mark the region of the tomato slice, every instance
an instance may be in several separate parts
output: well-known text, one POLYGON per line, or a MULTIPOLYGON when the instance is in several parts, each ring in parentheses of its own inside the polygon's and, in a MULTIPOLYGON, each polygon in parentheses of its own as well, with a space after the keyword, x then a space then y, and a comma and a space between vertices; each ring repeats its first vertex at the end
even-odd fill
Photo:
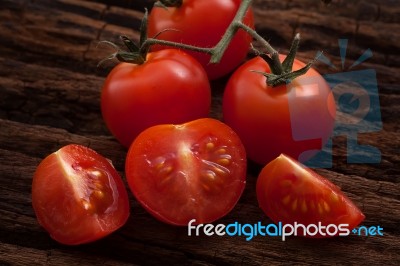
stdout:
POLYGON ((205 118, 179 125, 160 125, 152 127, 142 132, 134 141, 129 149, 126 161, 126 174, 129 186, 136 198, 147 211, 160 220, 170 224, 179 225, 187 225, 192 219, 196 219, 196 223, 210 223, 226 215, 235 205, 239 199, 245 187, 246 169, 246 156, 244 148, 238 136, 227 126, 221 122, 210 118, 205 118))
POLYGON ((271 220, 277 223, 288 224, 300 223, 304 225, 314 224, 317 225, 320 221, 323 226, 331 224, 337 225, 342 224, 348 224, 348 229, 351 230, 364 220, 365 216, 353 202, 344 195, 340 188, 303 165, 286 155, 282 154, 264 167, 259 175, 256 186, 258 202, 260 207, 271 220))
POLYGON ((129 204, 127 192, 120 176, 108 160, 89 148, 83 146, 71 144, 64 147, 46 157, 39 165, 34 175, 32 187, 32 202, 38 221, 50 234, 52 238, 63 244, 74 245, 94 241, 107 235, 124 225, 129 215, 129 204))

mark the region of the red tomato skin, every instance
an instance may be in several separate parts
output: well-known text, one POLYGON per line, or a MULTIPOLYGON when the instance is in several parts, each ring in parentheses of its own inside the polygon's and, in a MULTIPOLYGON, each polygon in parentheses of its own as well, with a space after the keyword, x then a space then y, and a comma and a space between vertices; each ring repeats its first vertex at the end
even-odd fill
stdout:
MULTIPOLYGON (((324 226, 331 224, 348 224, 347 229, 351 230, 360 224, 366 218, 360 210, 338 187, 325 178, 286 155, 282 154, 264 167, 260 173, 257 180, 256 189, 258 202, 260 207, 269 218, 276 223, 289 224, 293 225, 296 222, 306 226, 310 224, 318 225, 319 221, 324 226)), ((313 237, 324 237, 318 234, 313 237)))
MULTIPOLYGON (((240 0, 186 0, 180 8, 170 7, 166 9, 158 7, 153 8, 149 14, 148 25, 148 37, 154 37, 157 33, 162 32, 157 39, 172 41, 207 48, 213 47, 218 43, 235 16, 241 2, 240 0), (168 31, 161 32, 167 29, 171 29, 168 31)), ((202 53, 184 50, 197 59, 205 69, 209 78, 213 80, 223 76, 235 69, 245 58, 247 54, 252 40, 251 36, 242 30, 239 30, 233 38, 220 63, 216 64, 210 64, 210 55, 202 53)), ((254 18, 251 6, 245 16, 243 23, 254 29, 254 18)), ((153 51, 167 48, 167 46, 155 45, 152 49, 153 51)))
POLYGON ((247 162, 244 148, 238 137, 228 126, 217 120, 209 118, 203 118, 179 125, 160 125, 149 128, 142 132, 133 142, 128 152, 126 161, 125 170, 129 186, 133 194, 142 206, 157 219, 166 223, 179 226, 187 226, 189 221, 196 219, 194 224, 205 223, 210 223, 228 214, 237 203, 244 189, 246 181, 246 168, 247 162), (229 164, 221 164, 217 159, 229 159, 229 164), (212 179, 207 179, 207 174, 211 174, 212 179))
MULTIPOLYGON (((327 142, 333 131, 336 113, 335 101, 328 84, 318 72, 311 68, 306 74, 294 80, 288 85, 280 85, 276 87, 267 86, 265 76, 251 71, 255 70, 270 73, 270 69, 266 62, 260 57, 255 57, 247 62, 237 69, 228 82, 223 97, 223 116, 224 122, 231 126, 240 137, 246 149, 248 158, 259 164, 264 165, 283 153, 303 162, 311 158, 327 142), (306 138, 308 133, 302 133, 306 128, 306 132, 312 132, 313 137, 306 138), (296 131, 299 136, 295 137, 296 131)), ((302 62, 295 60, 293 69, 296 70, 304 66, 302 62)), ((282 54, 281 60, 285 59, 282 54)))
POLYGON ((140 65, 121 63, 112 70, 105 81, 101 96, 101 109, 104 120, 108 128, 120 143, 128 147, 136 136, 145 129, 153 125, 169 123, 183 123, 199 118, 208 117, 211 103, 211 92, 210 85, 204 70, 194 58, 179 50, 169 49, 148 54, 146 63, 140 65))
POLYGON ((39 223, 46 229, 54 240, 67 245, 76 245, 91 242, 107 236, 124 225, 128 218, 130 211, 128 195, 121 178, 112 165, 103 157, 91 149, 80 145, 70 144, 49 155, 39 164, 33 177, 32 190, 32 204, 39 223))

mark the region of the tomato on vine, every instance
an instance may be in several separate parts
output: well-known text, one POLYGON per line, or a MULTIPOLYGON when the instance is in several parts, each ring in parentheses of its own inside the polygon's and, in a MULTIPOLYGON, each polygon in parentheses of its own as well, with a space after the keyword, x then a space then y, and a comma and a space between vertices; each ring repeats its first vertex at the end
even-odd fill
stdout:
POLYGON ((311 63, 306 64, 294 58, 298 43, 294 44, 290 54, 286 56, 275 53, 270 58, 264 55, 253 58, 237 69, 228 82, 223 97, 223 117, 225 122, 235 130, 242 140, 250 159, 264 165, 283 153, 303 162, 308 160, 320 150, 327 141, 332 133, 334 125, 336 109, 335 101, 329 86, 322 76, 311 67, 311 63))
POLYGON ((182 123, 209 116, 211 101, 211 94, 210 85, 205 72, 201 66, 194 58, 180 50, 168 49, 147 54, 144 64, 120 63, 110 72, 104 83, 101 95, 101 109, 104 120, 108 128, 120 143, 128 147, 137 135, 145 129, 153 125, 169 123, 182 123))
POLYGON ((108 128, 121 144, 128 147, 135 138, 145 129, 158 124, 173 123, 182 123, 209 116, 211 101, 211 91, 209 81, 203 68, 193 57, 178 49, 167 49, 148 53, 150 47, 146 44, 147 38, 147 11, 142 21, 140 40, 138 46, 126 36, 120 36, 128 51, 124 51, 111 42, 104 42, 114 47, 117 51, 105 60, 116 57, 120 62, 109 74, 104 83, 101 95, 101 109, 104 120, 108 128))
MULTIPOLYGON (((230 24, 234 18, 242 0, 204 0, 200 1, 196 0, 163 0, 158 2, 164 7, 153 7, 149 15, 148 34, 149 37, 157 36, 157 39, 164 40, 201 47, 209 48, 213 47, 218 43, 230 24)), ((210 55, 188 50, 184 50, 197 59, 205 69, 210 79, 215 79, 221 77, 235 69, 245 58, 249 50, 252 37, 242 30, 238 30, 234 37, 231 41, 221 61, 217 64, 210 64, 210 55)), ((244 24, 254 29, 253 10, 249 8, 243 20, 244 24)), ((164 46, 156 45, 151 48, 154 51, 167 48, 164 46)))

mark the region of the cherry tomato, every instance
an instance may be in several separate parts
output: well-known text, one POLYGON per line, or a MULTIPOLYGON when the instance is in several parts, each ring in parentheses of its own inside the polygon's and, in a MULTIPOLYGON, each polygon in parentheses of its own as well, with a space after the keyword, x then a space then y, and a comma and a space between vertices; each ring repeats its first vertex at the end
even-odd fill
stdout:
POLYGON ((146 63, 140 65, 125 63, 120 63, 111 71, 104 83, 101 98, 101 108, 103 117, 108 128, 121 144, 128 147, 136 136, 145 129, 154 125, 168 123, 182 123, 204 117, 208 117, 211 103, 211 94, 209 81, 203 68, 194 58, 179 50, 169 49, 148 54, 146 63))
POLYGON ((129 186, 136 198, 147 211, 160 220, 170 224, 179 225, 187 225, 192 219, 196 219, 196 223, 209 223, 226 215, 235 205, 239 199, 245 187, 246 168, 246 160, 245 151, 237 135, 227 126, 220 121, 209 118, 205 118, 178 125, 171 124, 154 126, 141 133, 134 141, 129 149, 126 161, 126 174, 129 186))
MULTIPOLYGON (((295 79, 289 85, 280 85, 273 87, 267 85, 265 76, 252 70, 270 73, 270 69, 267 63, 260 57, 255 57, 247 62, 237 69, 228 82, 223 98, 223 114, 224 122, 234 129, 241 139, 245 147, 249 158, 258 163, 264 165, 283 153, 303 162, 311 158, 326 143, 333 131, 336 109, 335 101, 328 84, 318 72, 311 68, 306 74, 295 79)), ((296 59, 292 70, 297 70, 305 65, 296 59)), ((279 57, 283 60, 284 56, 279 57)))
POLYGON ((61 243, 71 245, 75 245, 94 241, 108 235, 124 225, 129 215, 129 205, 127 192, 121 178, 109 161, 94 151, 86 147, 72 144, 64 147, 46 157, 39 165, 34 175, 32 187, 32 202, 38 221, 50 234, 52 238, 61 243))
MULTIPOLYGON (((365 217, 361 211, 343 193, 340 189, 329 181, 303 165, 289 157, 283 154, 264 167, 259 175, 256 186, 257 196, 260 207, 271 220, 277 223, 289 224, 300 223, 306 226, 310 224, 317 225, 320 221, 323 227, 332 224, 338 226, 341 224, 348 224, 347 230, 351 230, 363 221, 365 217)), ((315 235, 320 237, 323 235, 315 235)))
MULTIPOLYGON (((148 36, 153 37, 162 32, 157 38, 159 39, 183 43, 200 47, 210 48, 215 46, 219 41, 232 21, 240 5, 241 0, 185 0, 180 7, 169 7, 165 9, 161 7, 154 7, 149 14, 148 23, 148 36)), ((225 53, 219 64, 209 64, 210 56, 206 54, 202 53, 185 50, 199 61, 205 69, 210 79, 215 79, 221 77, 235 69, 245 58, 249 49, 252 38, 241 29, 236 34, 225 53)), ((254 28, 253 10, 249 8, 243 22, 250 27, 254 28)), ((165 49, 167 46, 152 46, 153 50, 165 49)))

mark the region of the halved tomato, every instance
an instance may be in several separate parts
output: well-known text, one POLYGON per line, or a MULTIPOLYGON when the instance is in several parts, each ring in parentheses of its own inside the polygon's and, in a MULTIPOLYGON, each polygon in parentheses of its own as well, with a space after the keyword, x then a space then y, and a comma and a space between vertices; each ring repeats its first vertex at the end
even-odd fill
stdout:
POLYGON ((195 224, 212 222, 226 215, 235 205, 239 199, 245 187, 246 169, 246 157, 244 148, 238 136, 228 126, 217 120, 205 118, 179 125, 170 124, 154 126, 142 132, 134 141, 129 149, 126 161, 126 176, 131 190, 143 207, 158 219, 167 223, 177 225, 187 225, 192 219, 196 219, 195 224))
POLYGON ((347 230, 351 230, 364 220, 365 216, 353 202, 344 195, 340 188, 308 168, 286 155, 282 154, 264 167, 259 175, 256 186, 258 202, 260 207, 271 220, 277 223, 288 224, 300 223, 306 226, 312 224, 326 226, 330 224, 338 225, 341 224, 348 224, 347 230))
POLYGON ((90 242, 106 236, 124 225, 129 215, 129 205, 128 196, 122 180, 118 173, 107 159, 87 147, 71 144, 64 147, 46 157, 39 165, 34 175, 32 187, 32 202, 38 221, 50 234, 52 238, 63 244, 74 245, 90 242))

